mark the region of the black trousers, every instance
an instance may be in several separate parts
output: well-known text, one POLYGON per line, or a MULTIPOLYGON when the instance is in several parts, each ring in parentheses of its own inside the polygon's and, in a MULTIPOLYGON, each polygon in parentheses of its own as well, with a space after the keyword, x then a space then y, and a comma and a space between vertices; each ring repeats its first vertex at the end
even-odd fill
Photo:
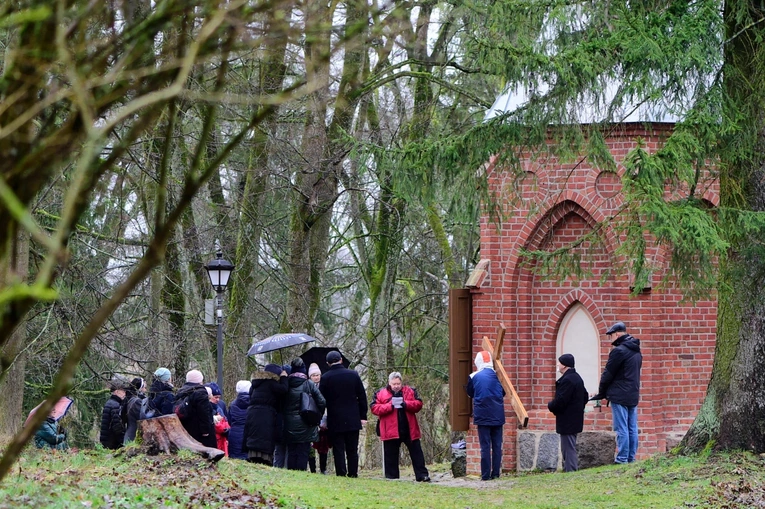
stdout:
POLYGON ((426 467, 424 456, 419 439, 411 441, 406 441, 399 439, 391 439, 383 441, 384 461, 384 467, 385 477, 389 479, 398 479, 400 474, 399 469, 399 450, 402 443, 406 445, 409 451, 416 480, 422 480, 429 477, 429 473, 426 467))
POLYGON ((328 454, 316 452, 315 454, 310 454, 308 461, 309 469, 311 473, 316 473, 316 456, 319 456, 319 467, 321 473, 326 473, 327 467, 328 454))
POLYGON ((358 452, 359 430, 355 431, 339 432, 330 433, 330 441, 332 445, 336 476, 358 477, 358 452), (347 466, 346 463, 346 455, 347 457, 347 466))
POLYGON ((308 461, 311 444, 309 441, 304 443, 292 443, 287 445, 286 452, 286 465, 288 470, 298 470, 305 471, 308 465, 308 461))

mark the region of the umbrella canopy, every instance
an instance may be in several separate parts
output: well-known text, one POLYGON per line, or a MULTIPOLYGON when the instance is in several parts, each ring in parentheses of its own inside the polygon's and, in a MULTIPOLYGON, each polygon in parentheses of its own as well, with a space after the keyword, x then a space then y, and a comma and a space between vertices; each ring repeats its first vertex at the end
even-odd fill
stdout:
POLYGON ((252 345, 247 354, 249 356, 260 354, 302 344, 316 341, 317 339, 304 333, 283 333, 271 336, 252 345))
MULTIPOLYGON (((65 416, 73 402, 73 400, 67 397, 61 397, 59 401, 55 403, 51 411, 50 415, 56 422, 65 416)), ((42 402, 31 410, 25 422, 24 426, 26 426, 39 407, 42 405, 42 402)))
POLYGON ((338 348, 334 347, 312 347, 299 356, 304 362, 307 368, 312 363, 316 363, 319 367, 322 373, 326 372, 329 366, 326 360, 327 354, 331 351, 336 351, 340 353, 343 366, 348 368, 350 364, 349 360, 342 354, 338 348))

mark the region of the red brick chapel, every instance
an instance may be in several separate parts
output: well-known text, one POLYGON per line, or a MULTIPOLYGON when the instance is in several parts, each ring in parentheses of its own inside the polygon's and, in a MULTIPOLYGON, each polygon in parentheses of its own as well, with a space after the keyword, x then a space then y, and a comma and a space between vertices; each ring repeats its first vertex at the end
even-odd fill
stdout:
MULTIPOLYGON (((472 360, 480 349, 484 335, 494 340, 499 324, 505 324, 506 333, 500 359, 529 415, 528 426, 522 430, 510 402, 506 399, 507 423, 504 428, 503 470, 518 470, 518 435, 531 431, 555 431, 555 419, 546 406, 554 394, 557 356, 571 352, 589 393, 596 393, 599 378, 612 346, 604 331, 615 321, 625 321, 629 333, 641 340, 643 359, 640 403, 638 408, 639 438, 638 460, 666 451, 688 430, 702 402, 711 372, 715 344, 717 309, 716 300, 683 303, 680 291, 658 285, 666 271, 662 250, 653 247, 650 258, 655 267, 649 288, 632 297, 630 273, 605 275, 605 269, 614 264, 619 238, 610 226, 600 227, 624 205, 621 190, 622 161, 641 139, 647 152, 656 152, 671 131, 674 123, 621 123, 609 132, 606 142, 618 165, 617 173, 594 166, 586 158, 562 165, 552 157, 523 157, 524 176, 519 186, 517 174, 504 170, 493 160, 486 166, 491 188, 497 197, 519 192, 521 200, 507 200, 514 207, 499 226, 484 217, 481 222, 481 262, 468 283, 471 305, 472 360), (519 250, 550 250, 563 247, 597 227, 602 242, 581 246, 592 261, 590 278, 581 280, 543 280, 520 262, 519 250)), ((596 408, 591 401, 585 412, 585 431, 612 431, 610 407, 596 408)), ((478 472, 480 455, 476 431, 471 420, 467 436, 468 473, 478 472)), ((718 205, 716 181, 709 181, 702 197, 713 205, 718 205)))

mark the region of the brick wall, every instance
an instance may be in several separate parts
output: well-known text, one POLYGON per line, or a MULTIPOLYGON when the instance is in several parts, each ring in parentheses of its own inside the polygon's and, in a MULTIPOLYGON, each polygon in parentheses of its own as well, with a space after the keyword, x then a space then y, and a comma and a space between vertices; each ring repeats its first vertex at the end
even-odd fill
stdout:
MULTIPOLYGON (((682 304, 679 291, 658 285, 665 273, 665 252, 653 245, 648 251, 656 267, 650 289, 631 297, 631 276, 627 273, 607 272, 617 260, 618 234, 606 223, 623 205, 620 179, 624 169, 620 163, 617 174, 595 168, 586 160, 561 164, 553 158, 524 158, 522 178, 489 162, 490 188, 500 196, 508 197, 507 218, 501 225, 490 224, 485 216, 481 223, 481 258, 490 260, 487 277, 473 293, 473 351, 479 351, 482 336, 494 337, 501 322, 507 329, 501 360, 529 414, 529 429, 554 430, 555 422, 546 405, 554 394, 557 330, 568 309, 578 301, 585 307, 602 333, 615 321, 625 321, 631 334, 639 338, 644 357, 639 410, 640 439, 638 459, 666 450, 667 438, 687 431, 703 399, 711 371, 715 343, 717 302, 713 300, 682 304), (580 280, 544 280, 519 263, 519 249, 552 249, 563 247, 597 228, 599 242, 586 242, 579 247, 592 274, 580 280)), ((641 138, 647 151, 655 152, 672 128, 672 124, 622 124, 606 141, 619 164, 641 138)), ((506 402, 508 423, 505 427, 503 469, 515 470, 517 423, 512 407, 506 402)), ((610 408, 588 408, 585 418, 585 430, 611 430, 610 408)), ((467 437, 468 469, 475 474, 479 469, 479 449, 476 431, 471 427, 467 437)), ((704 199, 717 205, 716 181, 704 182, 704 199)), ((600 340, 601 371, 612 347, 604 333, 600 340)))

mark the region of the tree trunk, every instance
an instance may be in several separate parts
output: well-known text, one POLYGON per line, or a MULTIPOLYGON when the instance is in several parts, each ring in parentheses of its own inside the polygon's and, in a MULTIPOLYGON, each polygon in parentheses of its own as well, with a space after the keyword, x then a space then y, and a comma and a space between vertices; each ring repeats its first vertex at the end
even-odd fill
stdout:
POLYGON ((154 455, 161 453, 173 454, 182 449, 190 450, 214 462, 218 461, 225 456, 224 451, 218 449, 205 446, 190 436, 175 414, 138 421, 141 444, 146 450, 147 454, 154 455))
MULTIPOLYGON (((19 431, 24 421, 23 411, 23 404, 25 365, 25 355, 22 349, 26 339, 26 321, 22 320, 13 332, 8 342, 0 348, 0 394, 13 396, 0 398, 0 443, 4 443, 19 431)), ((0 287, 7 287, 13 284, 26 281, 28 273, 29 251, 29 240, 27 232, 23 231, 17 234, 6 252, 15 254, 0 265, 0 287)))
POLYGON ((303 137, 302 148, 305 166, 298 170, 295 179, 295 197, 290 228, 290 246, 289 263, 290 285, 288 302, 281 328, 285 331, 313 332, 313 317, 310 312, 313 293, 311 267, 316 263, 310 259, 319 255, 311 252, 312 231, 323 214, 330 214, 336 195, 337 179, 329 172, 326 159, 328 134, 326 123, 330 72, 329 68, 330 36, 319 28, 330 24, 331 10, 324 0, 313 0, 306 3, 305 14, 306 36, 305 46, 307 79, 315 91, 308 96, 306 120, 303 137))
MULTIPOLYGON (((249 378, 247 357, 243 354, 249 349, 253 334, 253 310, 252 301, 259 272, 260 239, 262 230, 261 211, 268 186, 269 164, 269 135, 275 124, 274 120, 278 112, 278 105, 262 106, 264 115, 263 128, 254 131, 249 165, 246 172, 238 216, 238 229, 236 243, 236 260, 237 268, 232 274, 229 309, 231 331, 224 345, 224 382, 229 394, 233 394, 237 380, 249 378)), ((287 67, 284 61, 288 41, 286 37, 266 39, 264 50, 265 59, 260 74, 259 92, 266 97, 282 88, 287 67)), ((270 11, 266 32, 285 30, 284 21, 290 17, 277 16, 276 11, 270 11)))
MULTIPOLYGON (((762 248, 765 242, 762 234, 749 233, 732 247, 730 257, 721 265, 718 308, 718 333, 712 377, 701 410, 681 444, 683 451, 694 452, 712 445, 720 449, 745 449, 760 453, 765 451, 765 323, 765 253, 762 248)), ((765 209, 765 123, 763 116, 765 97, 762 81, 765 76, 765 53, 762 41, 765 34, 765 27, 760 23, 751 23, 752 19, 761 20, 764 14, 761 3, 741 0, 726 1, 724 12, 728 42, 726 46, 724 71, 726 91, 735 114, 728 118, 740 118, 741 128, 730 145, 739 149, 736 153, 724 154, 721 160, 721 207, 737 207, 762 213, 765 209)))
POLYGON ((173 239, 167 246, 163 270, 164 275, 161 294, 162 313, 168 334, 163 343, 172 347, 172 357, 173 367, 177 378, 184 375, 189 365, 189 354, 185 339, 186 333, 184 288, 181 268, 180 251, 178 243, 173 239))

